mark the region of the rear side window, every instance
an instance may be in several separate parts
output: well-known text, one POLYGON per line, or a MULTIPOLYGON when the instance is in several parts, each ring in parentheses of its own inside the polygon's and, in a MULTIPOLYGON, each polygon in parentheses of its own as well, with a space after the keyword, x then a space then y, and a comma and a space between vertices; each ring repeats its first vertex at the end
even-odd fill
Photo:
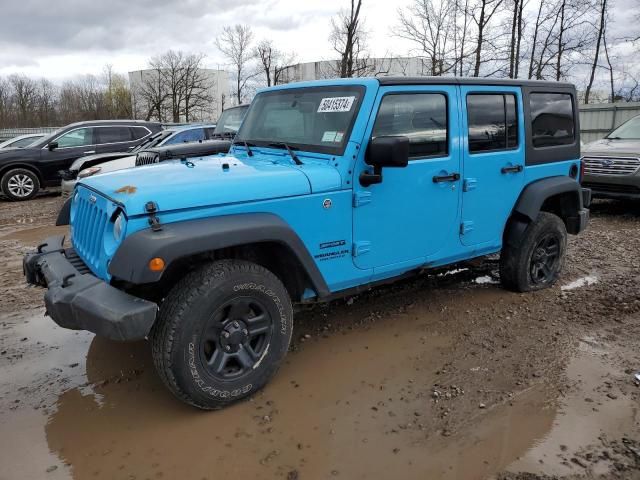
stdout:
POLYGON ((418 158, 432 156, 446 156, 448 152, 448 133, 447 100, 445 94, 433 93, 414 93, 410 94, 390 94, 383 97, 374 126, 372 136, 407 136, 410 142, 409 151, 410 158, 418 158))
POLYGON ((473 153, 511 149, 518 147, 518 130, 516 97, 512 94, 468 94, 467 99, 468 133, 469 151, 473 153))
POLYGON ((532 128, 532 141, 534 148, 555 146, 570 145, 575 142, 575 125, 574 121, 572 95, 563 93, 530 93, 530 105, 532 128))
POLYGON ((131 132, 129 127, 121 126, 116 126, 114 127, 100 127, 95 129, 98 135, 98 143, 102 144, 124 142, 132 141, 131 132))
POLYGON ((176 133, 173 137, 164 142, 165 145, 169 145, 183 143, 195 142, 204 140, 204 128, 195 128, 176 133))
POLYGON ((131 127, 131 129, 133 140, 138 140, 146 136, 150 133, 146 128, 142 127, 131 127))

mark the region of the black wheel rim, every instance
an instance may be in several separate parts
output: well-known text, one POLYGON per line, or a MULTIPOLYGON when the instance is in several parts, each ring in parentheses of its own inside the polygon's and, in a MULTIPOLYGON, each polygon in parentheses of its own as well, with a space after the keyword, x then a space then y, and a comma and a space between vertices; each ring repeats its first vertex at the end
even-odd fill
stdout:
POLYGON ((559 264, 561 243, 559 238, 552 234, 548 234, 539 241, 534 248, 532 253, 530 265, 530 274, 532 282, 536 284, 543 284, 551 282, 554 278, 559 264))
POLYGON ((262 358, 266 353, 271 340, 273 329, 273 323, 271 315, 261 302, 251 297, 235 297, 222 305, 209 319, 205 326, 200 343, 200 357, 203 365, 210 375, 220 380, 236 380, 246 375, 259 365, 262 358))

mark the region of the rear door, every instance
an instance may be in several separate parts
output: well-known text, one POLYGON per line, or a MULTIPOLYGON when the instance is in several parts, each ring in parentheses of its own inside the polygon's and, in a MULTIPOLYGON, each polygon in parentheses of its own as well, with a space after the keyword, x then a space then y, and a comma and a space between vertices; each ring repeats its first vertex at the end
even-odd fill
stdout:
POLYGON ((455 225, 458 214, 460 185, 459 114, 457 88, 453 86, 434 86, 380 87, 366 135, 365 148, 370 138, 389 135, 407 136, 410 141, 410 160, 406 168, 383 168, 382 183, 364 187, 354 178, 353 236, 355 241, 353 252, 355 266, 364 269, 374 268, 381 273, 410 265, 418 265, 424 262, 426 256, 434 254, 449 242, 458 241, 455 225))
POLYGON ((461 86, 464 134, 463 139, 463 176, 462 219, 460 227, 461 242, 465 245, 500 245, 504 227, 524 184, 525 151, 522 94, 520 87, 469 86, 461 86))

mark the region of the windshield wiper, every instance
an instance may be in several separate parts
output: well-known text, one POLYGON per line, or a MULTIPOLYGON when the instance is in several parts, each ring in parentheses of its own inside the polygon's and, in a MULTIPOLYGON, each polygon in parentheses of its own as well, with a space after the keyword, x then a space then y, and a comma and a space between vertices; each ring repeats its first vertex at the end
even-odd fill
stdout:
POLYGON ((253 146, 257 146, 254 144, 250 143, 243 140, 237 140, 232 143, 232 145, 241 145, 245 147, 247 151, 248 156, 251 157, 254 155, 250 147, 253 146))
POLYGON ((293 151, 293 150, 287 143, 283 142, 272 142, 274 143, 269 143, 268 146, 276 147, 277 148, 283 148, 283 147, 287 150, 295 164, 298 165, 303 165, 303 161, 302 163, 297 156, 293 151))
POLYGON ((618 140, 622 140, 624 138, 617 136, 613 136, 615 137, 605 137, 608 139, 618 140))

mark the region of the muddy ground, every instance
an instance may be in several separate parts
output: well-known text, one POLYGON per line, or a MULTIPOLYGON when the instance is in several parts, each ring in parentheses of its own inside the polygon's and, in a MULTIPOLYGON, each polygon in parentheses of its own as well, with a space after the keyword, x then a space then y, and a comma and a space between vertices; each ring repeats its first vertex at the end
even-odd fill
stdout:
POLYGON ((523 295, 506 292, 497 283, 493 263, 421 277, 349 299, 302 310, 295 317, 295 340, 286 362, 273 381, 252 399, 222 411, 205 413, 180 404, 163 388, 154 371, 147 343, 117 344, 86 333, 59 329, 42 311, 42 290, 24 286, 20 257, 46 235, 65 229, 52 227, 61 199, 55 195, 20 204, 0 202, 0 479, 60 478, 151 479, 283 478, 288 479, 517 479, 640 478, 639 382, 634 379, 640 367, 640 203, 599 202, 593 207, 591 229, 570 241, 568 260, 561 282, 550 290, 523 295))

